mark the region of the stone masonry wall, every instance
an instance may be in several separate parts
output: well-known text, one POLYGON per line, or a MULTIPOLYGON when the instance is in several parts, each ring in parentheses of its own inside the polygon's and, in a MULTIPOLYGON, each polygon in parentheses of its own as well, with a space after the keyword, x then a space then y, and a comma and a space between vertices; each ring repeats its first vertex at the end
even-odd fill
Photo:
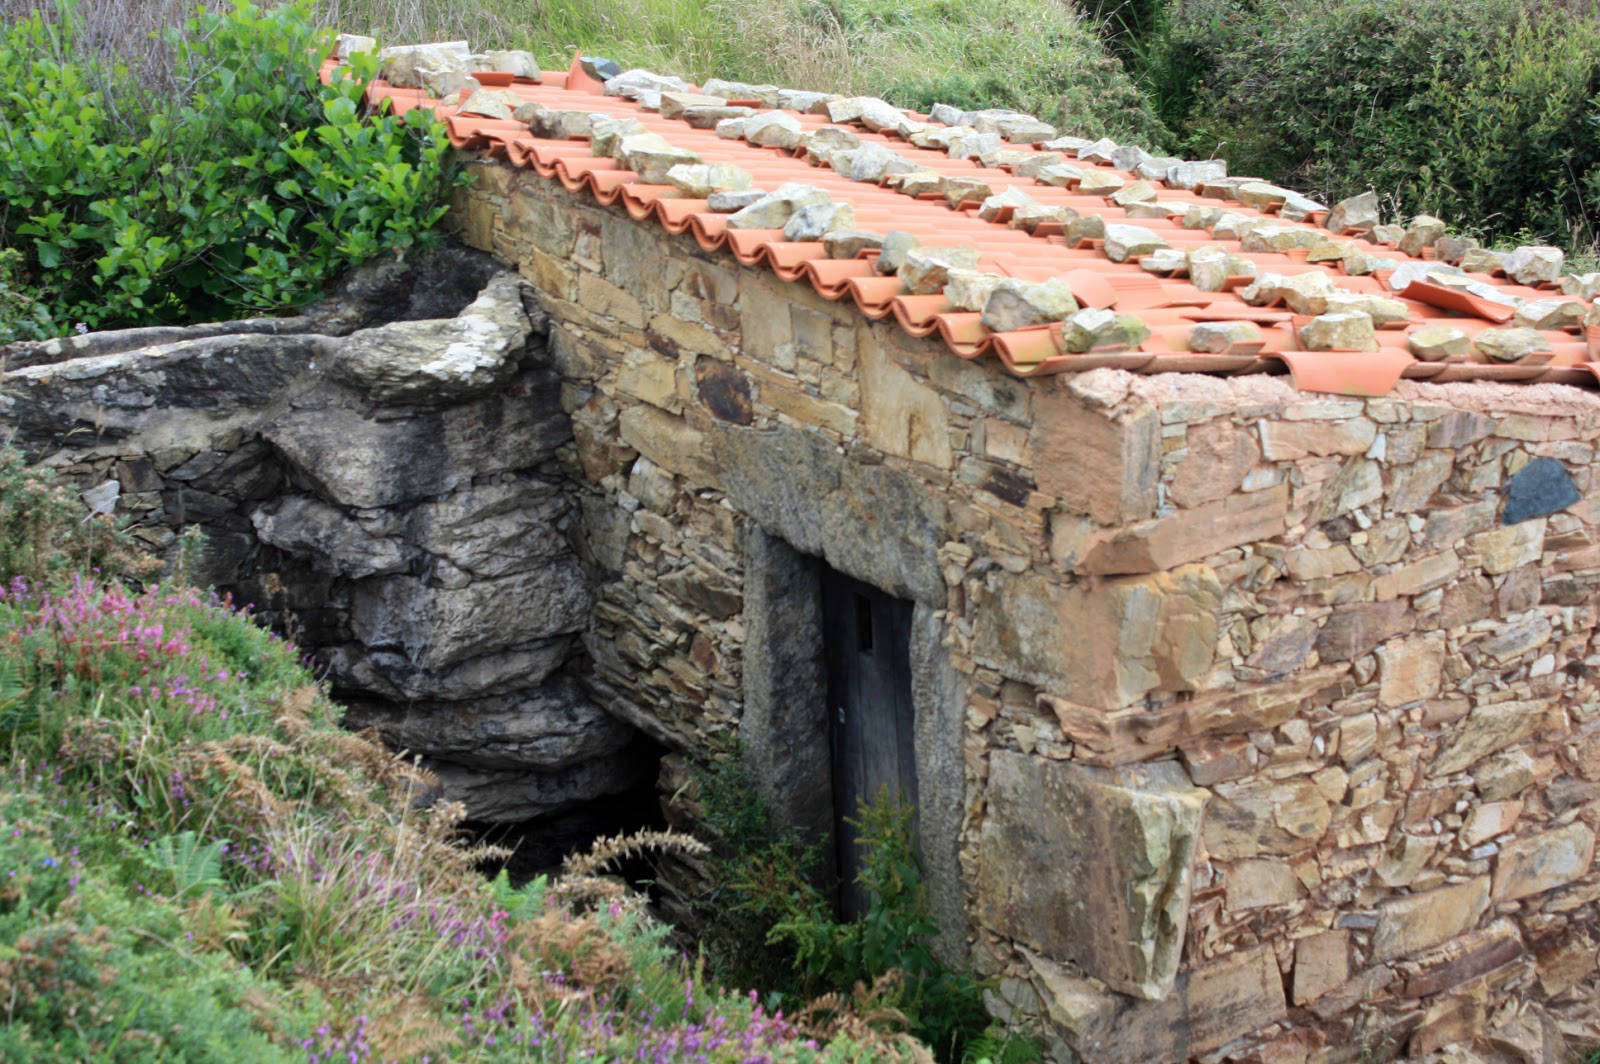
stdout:
MULTIPOLYGON (((1386 399, 1299 394, 1281 378, 1138 377, 1108 370, 1024 382, 717 255, 510 167, 480 161, 454 215, 464 239, 521 270, 551 318, 551 348, 575 439, 564 456, 581 483, 581 537, 597 579, 588 686, 598 702, 692 760, 728 746, 771 683, 765 566, 774 540, 915 603, 921 628, 919 730, 923 845, 941 918, 995 985, 991 1009, 1044 1033, 1055 1059, 1144 1060, 1349 1061, 1382 1044, 1421 1056, 1492 1026, 1507 1045, 1574 1033, 1596 984, 1600 881, 1592 862, 1600 816, 1600 708, 1594 685, 1600 498, 1594 493, 1600 398, 1557 386, 1403 384, 1386 399)), ((778 751, 768 775, 795 768, 778 751)))

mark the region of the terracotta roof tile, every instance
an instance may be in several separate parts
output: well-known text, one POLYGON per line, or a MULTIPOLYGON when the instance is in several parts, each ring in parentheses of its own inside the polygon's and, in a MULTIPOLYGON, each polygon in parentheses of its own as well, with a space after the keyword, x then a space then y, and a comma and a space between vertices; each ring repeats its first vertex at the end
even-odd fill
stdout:
MULTIPOLYGON (((855 180, 808 160, 804 148, 762 147, 690 125, 688 113, 670 118, 621 96, 605 96, 605 84, 585 72, 575 57, 570 70, 511 80, 498 90, 551 109, 631 118, 678 150, 743 169, 761 193, 792 183, 812 186, 854 209, 856 230, 907 232, 925 247, 970 247, 978 253, 978 271, 1036 282, 1061 277, 1081 306, 1135 315, 1150 331, 1137 350, 1067 353, 1061 323, 993 333, 978 312, 957 307, 943 294, 912 294, 898 275, 877 273, 872 249, 853 259, 832 259, 821 241, 787 239, 782 229, 729 228, 728 217, 671 185, 647 183, 616 159, 593 156, 588 141, 537 137, 524 122, 466 114, 421 90, 371 82, 367 101, 400 114, 425 106, 444 120, 452 145, 508 161, 607 205, 620 204, 633 220, 692 235, 706 251, 726 251, 746 265, 770 268, 785 281, 807 283, 828 300, 851 300, 868 319, 892 319, 911 336, 939 338, 962 358, 993 357, 1022 377, 1113 366, 1140 372, 1288 372, 1303 390, 1358 395, 1383 395, 1400 379, 1542 381, 1595 385, 1600 378, 1600 327, 1540 331, 1549 348, 1509 365, 1475 361, 1419 362, 1407 349, 1407 336, 1427 324, 1447 324, 1469 335, 1512 321, 1515 302, 1552 297, 1554 286, 1535 287, 1480 273, 1458 273, 1460 283, 1489 285, 1497 299, 1418 277, 1394 292, 1392 271, 1431 258, 1320 228, 1326 209, 1312 210, 1305 220, 1286 220, 1268 195, 1261 210, 1230 199, 1241 182, 1223 178, 1190 190, 1059 151, 1058 161, 1086 174, 1147 183, 1156 198, 1123 206, 1112 199, 1017 173, 1018 161, 1044 148, 1001 141, 1000 165, 988 166, 853 123, 838 123, 866 145, 876 145, 943 179, 951 197, 936 191, 910 196, 888 186, 855 180), (1238 294, 1254 282, 1245 269, 1289 278, 1322 273, 1344 292, 1397 300, 1408 318, 1376 329, 1377 351, 1301 351, 1298 328, 1311 317, 1277 306, 1250 306, 1238 294), (1136 226, 1141 248, 1164 242, 1170 250, 1144 267, 1138 254, 1113 262, 1099 236, 1069 244, 1067 225, 1051 216, 1055 207, 1110 225, 1136 226), (1189 332, 1198 322, 1256 322, 1262 341, 1213 354, 1190 351, 1189 332), (1204 290, 1183 276, 1188 251, 1218 247, 1240 268, 1215 291, 1204 290), (1245 220, 1226 236, 1184 226, 1184 213, 1198 205, 1245 220), (1316 263, 1305 245, 1349 241, 1378 268, 1363 274, 1346 273, 1338 247, 1321 249, 1316 263), (1023 219, 1034 230, 1013 226, 1019 203, 1037 203, 1023 219), (1004 198, 981 216, 984 190, 1004 198), (1244 229, 1271 225, 1251 238, 1244 229)), ((789 111, 805 136, 832 124, 825 115, 789 111)), ((1021 169, 1032 174, 1050 162, 1035 159, 1021 169)), ((727 101, 769 111, 760 101, 727 101)), ((329 59, 322 74, 328 80, 338 64, 329 59)))

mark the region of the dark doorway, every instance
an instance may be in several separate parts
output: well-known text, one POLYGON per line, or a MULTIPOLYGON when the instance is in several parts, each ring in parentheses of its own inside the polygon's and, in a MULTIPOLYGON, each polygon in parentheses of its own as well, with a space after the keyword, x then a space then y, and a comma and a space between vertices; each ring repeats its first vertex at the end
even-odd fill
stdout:
POLYGON ((867 893, 854 882, 863 856, 855 830, 844 821, 885 788, 915 806, 917 795, 910 655, 912 605, 825 567, 822 576, 822 622, 825 648, 832 761, 834 828, 840 882, 840 912, 847 920, 862 916, 867 906, 867 893))

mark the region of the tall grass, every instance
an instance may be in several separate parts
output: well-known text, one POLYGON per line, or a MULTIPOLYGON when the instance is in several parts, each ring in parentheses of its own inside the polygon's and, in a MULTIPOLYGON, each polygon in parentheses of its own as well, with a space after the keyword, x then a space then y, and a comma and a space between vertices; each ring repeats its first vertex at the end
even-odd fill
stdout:
POLYGON ((391 43, 467 38, 475 48, 526 48, 548 67, 564 67, 575 50, 698 80, 713 77, 823 91, 879 95, 901 105, 925 107, 941 100, 966 107, 1011 106, 1069 126, 1075 131, 1161 141, 1166 135, 1118 63, 1111 59, 1088 23, 1071 4, 1053 0, 559 0, 480 0, 472 5, 436 3, 429 0, 319 0, 319 18, 348 32, 372 33, 391 43))

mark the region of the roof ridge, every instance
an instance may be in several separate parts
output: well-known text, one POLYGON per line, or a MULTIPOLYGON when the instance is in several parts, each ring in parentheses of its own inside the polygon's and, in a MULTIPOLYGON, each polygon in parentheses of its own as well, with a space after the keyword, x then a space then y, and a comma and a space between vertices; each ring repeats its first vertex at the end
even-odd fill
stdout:
MULTIPOLYGON (((1600 274, 1556 283, 1560 250, 1530 247, 1505 257, 1444 236, 1444 223, 1421 215, 1400 232, 1381 232, 1371 192, 1329 207, 1259 179, 1227 176, 1225 163, 1160 157, 1109 141, 1067 137, 1033 117, 999 109, 963 113, 939 104, 926 116, 877 100, 712 80, 703 86, 576 55, 567 72, 497 72, 480 80, 453 44, 404 48, 383 67, 417 88, 376 79, 367 86, 368 103, 402 112, 425 106, 444 119, 454 146, 507 160, 663 226, 837 300, 850 298, 869 319, 892 318, 912 336, 937 336, 964 359, 993 353, 1009 371, 1025 376, 1116 365, 1145 372, 1259 372, 1285 365, 1300 388, 1382 395, 1401 378, 1531 380, 1593 385, 1600 376, 1600 274), (445 71, 419 67, 419 54, 445 65, 445 71), (1509 271, 1534 283, 1501 281, 1509 271)), ((330 79, 348 51, 343 37, 322 75, 330 79)), ((527 70, 526 53, 500 53, 501 63, 527 70)))

